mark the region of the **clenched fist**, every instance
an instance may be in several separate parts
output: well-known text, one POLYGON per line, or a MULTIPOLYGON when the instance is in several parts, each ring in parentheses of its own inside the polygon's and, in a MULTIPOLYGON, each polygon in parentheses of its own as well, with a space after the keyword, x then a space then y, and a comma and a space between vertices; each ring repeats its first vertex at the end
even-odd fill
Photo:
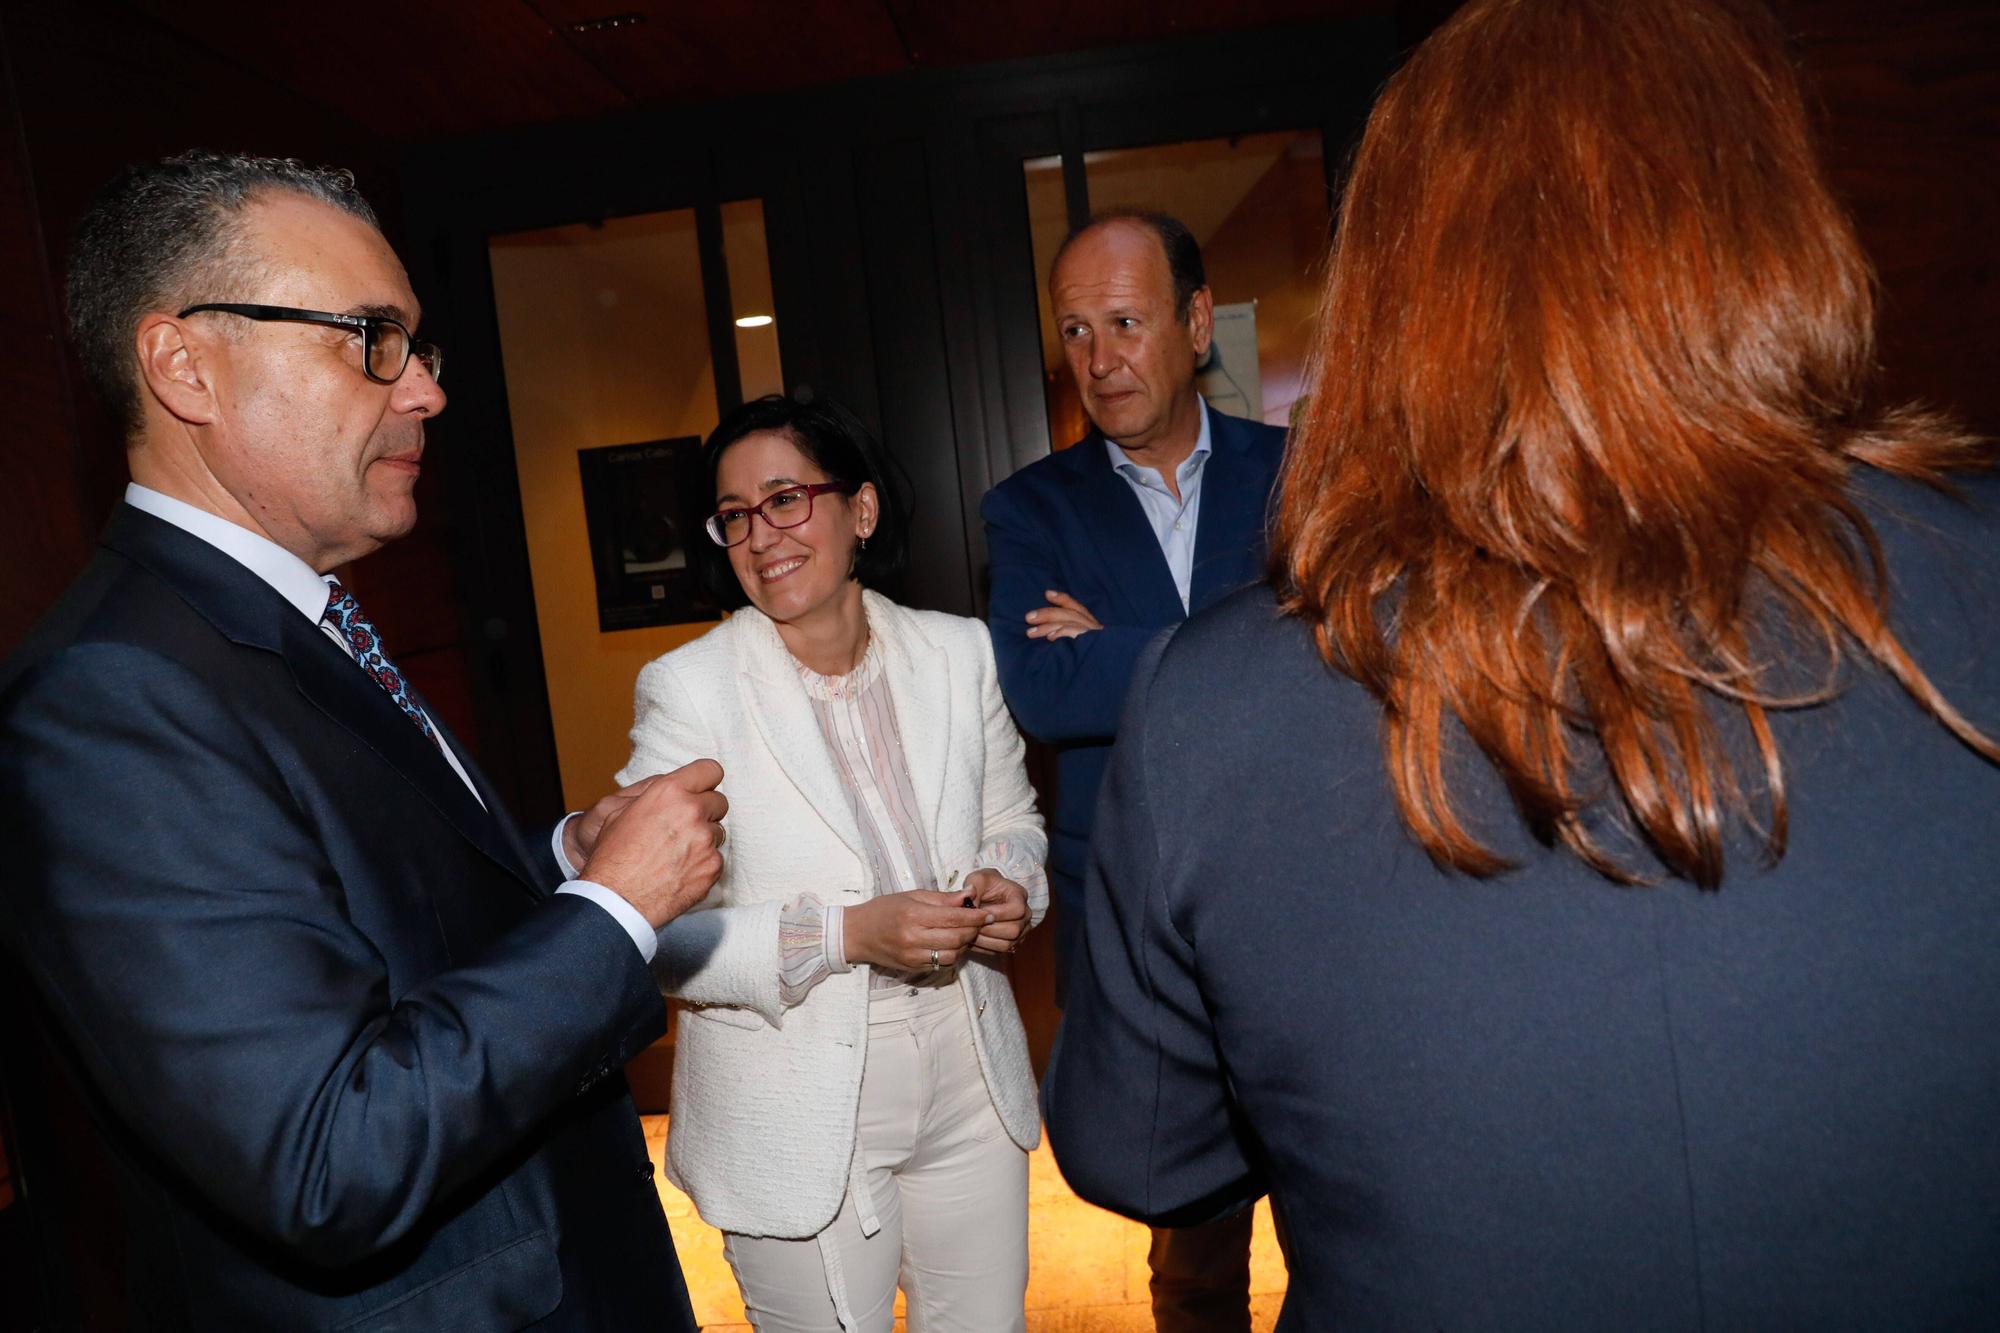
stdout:
POLYGON ((702 758, 672 772, 648 778, 602 800, 572 825, 590 822, 596 827, 580 877, 606 886, 630 902, 656 930, 701 900, 721 872, 722 821, 729 802, 716 788, 724 775, 719 763, 702 758))

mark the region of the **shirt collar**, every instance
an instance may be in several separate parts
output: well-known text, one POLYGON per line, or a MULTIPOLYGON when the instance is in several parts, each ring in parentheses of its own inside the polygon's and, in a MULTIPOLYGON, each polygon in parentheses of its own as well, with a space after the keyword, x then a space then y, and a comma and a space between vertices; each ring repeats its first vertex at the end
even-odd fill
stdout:
POLYGON ((860 662, 848 673, 836 676, 822 675, 794 658, 793 665, 805 687, 809 698, 829 702, 838 702, 858 697, 880 676, 882 668, 877 636, 871 633, 860 662))
MULTIPOLYGON (((1212 449, 1209 411, 1204 398, 1197 394, 1199 427, 1196 443, 1188 458, 1182 461, 1177 470, 1177 482, 1184 483, 1202 468, 1212 449)), ((1113 469, 1132 480, 1143 480, 1146 473, 1157 474, 1157 470, 1133 462, 1115 442, 1105 436, 1104 443, 1113 469)))
POLYGON ((141 485, 129 483, 123 496, 126 503, 182 530, 217 549, 259 577, 315 624, 323 618, 330 597, 325 580, 299 557, 266 538, 221 517, 141 485))

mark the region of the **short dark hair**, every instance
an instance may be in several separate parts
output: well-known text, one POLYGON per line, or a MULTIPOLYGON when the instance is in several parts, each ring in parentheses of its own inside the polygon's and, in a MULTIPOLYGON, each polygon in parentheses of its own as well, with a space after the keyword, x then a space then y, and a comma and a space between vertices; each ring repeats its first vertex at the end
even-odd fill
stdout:
MULTIPOLYGON (((908 555, 909 503, 902 473, 877 439, 854 414, 830 398, 797 396, 773 394, 746 403, 726 416, 702 446, 709 504, 714 502, 721 457, 732 444, 754 433, 774 432, 788 437, 814 466, 832 480, 855 485, 873 484, 878 496, 877 525, 857 555, 853 574, 865 587, 878 588, 901 573, 908 555)), ((723 549, 704 539, 695 546, 700 553, 697 564, 705 585, 726 610, 748 603, 723 549)))
POLYGON ((1183 221, 1163 212, 1133 208, 1114 208, 1093 214, 1085 223, 1071 231, 1057 251, 1051 266, 1051 273, 1069 247, 1087 233, 1113 222, 1128 222, 1141 225, 1152 231, 1161 244, 1172 277, 1175 319, 1186 321, 1194 293, 1207 285, 1205 268, 1198 242, 1183 221))
POLYGON ((240 214, 248 203, 269 192, 288 191, 311 197, 378 227, 377 217, 346 170, 306 167, 298 161, 196 150, 128 168, 99 191, 79 223, 72 243, 65 295, 69 326, 90 386, 121 432, 130 437, 141 420, 137 358, 132 339, 138 320, 153 310, 177 310, 204 300, 247 299, 242 292, 227 289, 249 260, 235 252, 240 214))

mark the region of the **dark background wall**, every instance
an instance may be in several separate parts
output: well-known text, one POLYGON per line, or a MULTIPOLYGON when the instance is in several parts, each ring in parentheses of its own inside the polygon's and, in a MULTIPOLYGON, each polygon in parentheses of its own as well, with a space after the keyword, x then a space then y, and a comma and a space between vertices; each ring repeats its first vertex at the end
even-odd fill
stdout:
POLYGON ((1972 0, 1880 4, 1862 0, 1787 0, 1776 7, 1800 40, 1801 56, 1823 113, 1823 152, 1836 189, 1847 203, 1881 278, 1881 358, 1890 387, 1898 393, 1952 406, 1986 435, 2000 434, 2000 331, 2000 265, 1996 265, 1994 238, 2000 230, 2000 6, 1972 0))
MULTIPOLYGON (((1009 242, 980 232, 991 207, 965 157, 1065 133, 1056 105, 1087 106, 1109 79, 1127 78, 1164 139, 1177 137, 1173 106, 1200 102, 1203 67, 1246 88, 1265 78, 1257 25, 1370 21, 1388 53, 1434 26, 1451 0, 1247 3, 1235 8, 1242 39, 1175 36, 1214 26, 1213 5, 1127 3, 1078 9, 1044 0, 975 9, 860 0, 816 9, 839 20, 841 38, 790 48, 706 14, 689 37, 660 3, 644 44, 616 49, 562 25, 589 16, 579 3, 324 7, 311 13, 269 4, 0 3, 0 402, 0 653, 14 646, 84 562, 124 483, 122 450, 88 400, 62 334, 60 282, 66 238, 89 193, 125 163, 199 145, 338 162, 355 170, 443 325, 429 330, 457 348, 493 337, 474 221, 535 225, 663 205, 660 172, 708 180, 664 195, 714 193, 730 170, 772 186, 818 220, 773 249, 778 290, 814 291, 786 365, 850 398, 894 439, 949 439, 914 461, 936 488, 960 493, 928 537, 932 567, 975 581, 981 556, 969 516, 979 490, 1018 463, 1032 405, 1011 392, 997 323, 1019 312, 988 269, 1009 242), (790 88, 867 75, 874 84, 789 93, 779 130, 719 164, 700 137, 743 117, 713 102, 746 86, 717 63, 739 47, 769 58, 764 71, 790 88), (542 174, 530 197, 510 198, 509 170, 521 160, 571 157, 575 177, 542 174), (1013 57, 999 72, 924 69, 942 51, 954 62, 1013 57), (957 111, 936 125, 907 116, 911 96, 957 111), (484 215, 439 181, 479 182, 484 215), (1159 80, 1179 80, 1184 97, 1160 100, 1159 80), (550 212, 546 201, 565 188, 575 208, 550 212), (1132 54, 1116 46, 1137 36, 1159 41, 1132 54)), ((1993 243, 2000 221, 2000 7, 1983 0, 1778 0, 1822 106, 1826 160, 1882 276, 1882 365, 1895 392, 1954 407, 1982 432, 2000 434, 2000 298, 1993 243)), ((537 663, 498 595, 522 582, 515 503, 489 466, 506 444, 495 376, 460 375, 419 495, 425 519, 412 538, 361 563, 350 576, 427 698, 537 813, 550 799, 534 770, 547 749, 537 663)), ((0 1151, 0 1328, 23 1306, 14 1194, 0 1151)), ((1375 85, 1367 57, 1332 62, 1322 121, 1335 133, 1375 85)))
MULTIPOLYGON (((85 397, 61 332, 59 281, 67 234, 89 193, 123 163, 202 143, 339 162, 355 169, 415 271, 436 271, 404 225, 405 167, 437 158, 422 147, 427 127, 473 130, 497 101, 518 119, 594 125, 638 159, 649 152, 616 117, 670 77, 709 97, 728 85, 655 36, 634 55, 611 58, 578 37, 568 47, 520 36, 469 43, 450 27, 488 23, 509 6, 448 5, 394 33, 365 4, 329 18, 341 41, 286 34, 289 6, 57 3, 0 2, 0 375, 10 420, 0 444, 0 652, 14 645, 80 566, 124 481, 121 450, 85 397), (384 72, 365 65, 392 41, 404 50, 399 72, 432 71, 418 86, 370 86, 384 72), (652 59, 649 76, 620 64, 652 59)), ((2000 377, 1992 373, 1997 284, 1991 239, 2000 224, 2000 8, 1979 0, 1779 0, 1824 107, 1826 158, 1883 276, 1882 361, 1896 389, 1955 407, 1986 432, 2000 431, 2000 377)), ((824 197, 825 228, 801 263, 824 268, 873 248, 875 269, 900 269, 903 283, 936 287, 935 308, 964 303, 963 238, 882 206, 897 193, 930 189, 924 125, 909 125, 831 166, 809 134, 772 145, 807 188, 824 197), (915 234, 912 247, 889 242, 884 224, 915 234)), ((478 731, 470 668, 444 660, 469 652, 458 614, 440 614, 462 592, 469 514, 452 527, 451 453, 440 451, 425 480, 426 526, 411 542, 366 560, 354 573, 419 683, 459 729, 478 731)), ((1047 3, 1025 3, 984 23, 923 19, 915 6, 885 6, 912 56, 939 50, 959 60, 1117 41, 1122 32, 1199 28, 1195 8, 1167 5, 1149 28, 1130 13, 1084 19, 1047 3)), ((952 374, 945 329, 902 321, 893 303, 865 290, 848 264, 848 304, 876 325, 859 340, 830 328, 810 362, 816 378, 842 385, 883 420, 873 363, 884 355, 952 374)), ((1450 1, 1329 3, 1244 5, 1249 21, 1294 21, 1313 12, 1392 15, 1399 39, 1417 38, 1453 7, 1450 1)), ((831 77, 845 58, 859 75, 894 69, 858 36, 820 61, 772 68, 773 78, 831 77)), ((617 186, 591 181, 586 192, 615 201, 617 186)), ((976 425, 961 406, 952 427, 963 435, 976 425)), ((726 44, 728 32, 700 32, 701 41, 726 44)), ((586 6, 541 7, 558 19, 586 6)), ((1069 73, 1082 80, 1092 67, 1072 60, 1069 73)))
POLYGON ((125 481, 122 448, 87 399, 62 335, 60 275, 69 232, 92 192, 126 163, 199 145, 238 145, 253 151, 349 163, 363 176, 372 198, 393 211, 397 181, 385 145, 338 115, 134 12, 85 5, 19 4, 0 9, 0 71, 6 98, 0 106, 0 301, 7 314, 0 374, 10 422, 0 443, 7 476, 0 527, 0 645, 11 647, 79 567, 125 481))
MULTIPOLYGON (((92 191, 126 163, 202 144, 232 144, 259 151, 350 163, 362 174, 372 197, 392 211, 397 194, 393 160, 379 142, 344 119, 135 13, 83 6, 19 4, 0 9, 0 336, 0 398, 7 414, 0 445, 0 651, 11 650, 84 563, 125 482, 122 446, 87 398, 63 333, 60 286, 66 236, 92 191)), ((11 1109, 0 1121, 0 1328, 28 1327, 38 1280, 5 1148, 13 1129, 11 1109)), ((48 1134, 82 1111, 50 1080, 51 1101, 22 1108, 48 1134)), ((8 1052, 11 1070, 34 1055, 16 1047, 8 1052)), ((48 1201, 52 1209, 82 1201, 48 1201)))

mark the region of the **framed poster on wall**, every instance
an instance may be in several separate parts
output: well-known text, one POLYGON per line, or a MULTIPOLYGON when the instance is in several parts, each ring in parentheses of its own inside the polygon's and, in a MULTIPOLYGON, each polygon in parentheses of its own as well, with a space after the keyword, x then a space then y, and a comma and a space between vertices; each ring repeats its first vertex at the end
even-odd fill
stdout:
POLYGON ((692 543, 708 540, 701 527, 707 512, 698 436, 577 450, 596 589, 599 626, 602 632, 720 619, 720 610, 701 582, 693 563, 692 543))

